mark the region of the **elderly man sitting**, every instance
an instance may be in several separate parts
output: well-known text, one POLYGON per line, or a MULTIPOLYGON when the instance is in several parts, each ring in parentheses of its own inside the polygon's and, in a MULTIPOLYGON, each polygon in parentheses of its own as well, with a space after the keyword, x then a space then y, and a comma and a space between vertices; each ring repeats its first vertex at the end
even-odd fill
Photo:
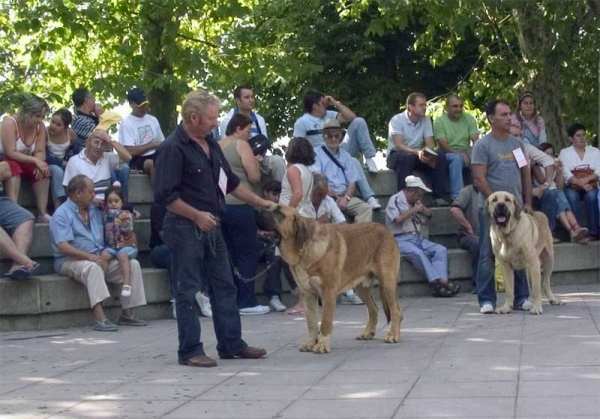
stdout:
POLYGON ((354 196, 356 189, 356 182, 359 177, 351 156, 348 152, 340 148, 340 144, 343 138, 344 131, 341 127, 337 119, 325 120, 324 127, 321 131, 325 140, 325 145, 315 149, 316 157, 316 163, 310 168, 314 172, 316 171, 324 173, 329 181, 329 194, 335 201, 340 210, 344 213, 354 218, 354 222, 368 222, 372 221, 372 217, 373 207, 364 201, 354 196))
POLYGON ((13 264, 9 271, 4 276, 11 279, 22 280, 30 279, 40 267, 40 264, 30 259, 27 255, 32 241, 34 218, 32 214, 15 203, 9 197, 0 197, 0 250, 3 255, 13 261, 13 264))
POLYGON ((91 133, 84 149, 78 154, 74 156, 69 160, 64 172, 63 184, 66 188, 73 176, 80 175, 84 175, 88 177, 93 181, 96 200, 103 200, 105 191, 111 184, 111 174, 120 164, 131 160, 131 154, 118 141, 113 141, 106 131, 102 130, 96 130, 91 133), (113 148, 116 154, 112 152, 113 148))
MULTIPOLYGON (((55 212, 50 223, 51 243, 56 271, 84 284, 87 288, 90 303, 96 318, 93 329, 99 331, 115 331, 119 328, 106 318, 101 303, 110 296, 106 282, 122 284, 123 280, 118 260, 114 259, 107 263, 101 258, 100 254, 104 248, 104 227, 102 212, 92 204, 95 195, 93 181, 84 175, 77 175, 70 180, 67 187, 68 199, 55 212)), ((122 313, 118 320, 121 325, 136 326, 146 326, 145 322, 132 316, 132 308, 145 305, 146 300, 140 265, 137 260, 130 260, 132 295, 122 299, 122 313)))
POLYGON ((402 256, 418 271, 425 274, 430 285, 434 297, 451 297, 457 294, 461 287, 457 284, 453 284, 448 281, 448 260, 447 249, 441 245, 430 241, 422 236, 421 231, 423 224, 427 223, 433 212, 422 203, 425 192, 431 192, 431 189, 427 188, 420 178, 410 175, 405 178, 405 188, 390 198, 387 204, 385 218, 386 225, 394 235, 402 256))

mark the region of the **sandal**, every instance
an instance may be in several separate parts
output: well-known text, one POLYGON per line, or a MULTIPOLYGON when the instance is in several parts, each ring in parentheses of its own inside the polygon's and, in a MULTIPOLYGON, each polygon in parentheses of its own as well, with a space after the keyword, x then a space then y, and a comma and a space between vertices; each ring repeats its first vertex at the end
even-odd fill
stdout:
POLYGON ((132 288, 130 285, 123 285, 122 287, 121 296, 124 297, 129 297, 131 296, 131 292, 132 288))
POLYGON ((442 282, 438 280, 432 284, 432 295, 437 298, 449 298, 455 296, 460 290, 460 285, 449 282, 442 282))

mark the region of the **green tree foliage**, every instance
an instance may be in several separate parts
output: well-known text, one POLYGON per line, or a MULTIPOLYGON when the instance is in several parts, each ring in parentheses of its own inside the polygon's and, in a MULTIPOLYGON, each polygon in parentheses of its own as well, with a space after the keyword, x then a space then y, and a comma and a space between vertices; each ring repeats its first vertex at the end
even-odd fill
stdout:
POLYGON ((158 117, 165 132, 175 127, 177 106, 188 91, 199 86, 209 89, 232 104, 231 92, 236 85, 251 85, 256 90, 260 111, 267 119, 271 138, 291 133, 294 120, 302 114, 301 97, 311 87, 332 95, 366 118, 377 137, 386 137, 389 118, 398 112, 410 91, 422 91, 435 103, 452 90, 458 92, 472 109, 482 109, 487 101, 498 96, 514 100, 523 89, 533 89, 548 126, 549 136, 556 144, 563 144, 565 126, 576 120, 584 122, 592 131, 597 131, 598 97, 599 0, 369 0, 232 0, 77 0, 5 0, 0 6, 0 112, 11 112, 20 104, 22 92, 32 92, 47 98, 54 106, 70 106, 70 93, 81 85, 89 86, 108 107, 124 100, 126 90, 136 84, 149 92, 152 113, 158 117))

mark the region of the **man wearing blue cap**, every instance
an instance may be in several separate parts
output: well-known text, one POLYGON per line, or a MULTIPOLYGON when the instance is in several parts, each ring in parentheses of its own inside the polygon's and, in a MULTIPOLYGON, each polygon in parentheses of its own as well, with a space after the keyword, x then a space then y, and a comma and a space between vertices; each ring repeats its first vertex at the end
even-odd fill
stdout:
POLYGON ((130 165, 132 170, 142 171, 146 174, 150 176, 152 184, 154 183, 154 156, 157 148, 165 138, 161 130, 158 120, 153 116, 148 113, 149 103, 145 92, 142 88, 134 87, 127 94, 127 98, 132 110, 131 114, 122 122, 119 131, 119 141, 129 152, 133 156, 130 165))

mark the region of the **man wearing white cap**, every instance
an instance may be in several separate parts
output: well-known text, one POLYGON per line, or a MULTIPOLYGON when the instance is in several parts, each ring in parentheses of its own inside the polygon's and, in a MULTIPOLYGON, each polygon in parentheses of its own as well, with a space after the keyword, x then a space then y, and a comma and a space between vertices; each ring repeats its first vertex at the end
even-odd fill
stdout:
POLYGON ((427 223, 432 214, 431 210, 424 206, 422 202, 425 192, 431 192, 431 189, 427 188, 420 178, 410 175, 405 178, 405 188, 390 198, 386 208, 386 225, 394 235, 399 247, 401 255, 417 270, 425 274, 430 285, 434 297, 451 297, 457 294, 461 287, 457 284, 453 284, 448 281, 448 264, 447 249, 441 245, 432 242, 424 238, 421 234, 421 227, 427 223))

